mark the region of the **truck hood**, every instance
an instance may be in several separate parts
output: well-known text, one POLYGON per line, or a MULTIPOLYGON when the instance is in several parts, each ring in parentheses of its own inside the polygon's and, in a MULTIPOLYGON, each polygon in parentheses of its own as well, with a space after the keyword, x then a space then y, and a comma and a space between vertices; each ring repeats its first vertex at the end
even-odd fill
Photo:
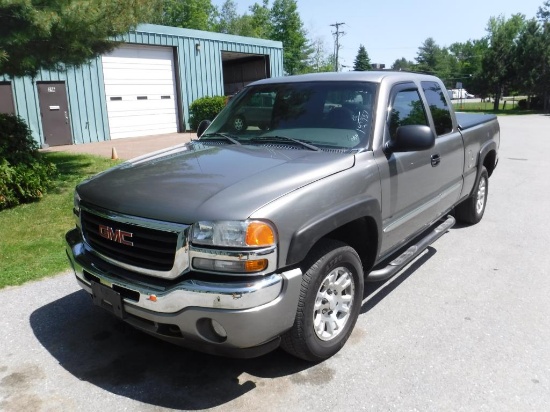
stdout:
POLYGON ((77 191, 83 202, 115 212, 157 220, 188 224, 203 220, 240 220, 248 218, 258 208, 292 191, 325 177, 353 167, 355 160, 354 155, 303 150, 277 150, 261 146, 217 145, 193 142, 126 162, 79 185, 77 191))

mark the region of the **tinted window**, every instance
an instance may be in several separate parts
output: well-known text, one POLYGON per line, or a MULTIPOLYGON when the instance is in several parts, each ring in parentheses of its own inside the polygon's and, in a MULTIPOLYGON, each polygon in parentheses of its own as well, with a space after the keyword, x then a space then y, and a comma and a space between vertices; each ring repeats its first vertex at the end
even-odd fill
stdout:
POLYGON ((437 136, 449 133, 452 131, 452 121, 450 111, 443 91, 437 82, 421 82, 422 86, 431 112, 437 136))
POLYGON ((418 90, 414 89, 403 90, 396 93, 392 106, 389 125, 390 135, 394 139, 396 131, 399 126, 410 125, 428 125, 428 122, 422 101, 418 90))
POLYGON ((257 144, 262 138, 285 137, 302 140, 327 149, 340 148, 347 149, 364 146, 368 143, 372 127, 372 106, 377 88, 376 84, 365 82, 339 82, 322 81, 318 82, 291 82, 276 84, 272 83, 249 86, 231 100, 227 106, 212 123, 202 140, 219 139, 216 133, 229 133, 243 143, 257 144))

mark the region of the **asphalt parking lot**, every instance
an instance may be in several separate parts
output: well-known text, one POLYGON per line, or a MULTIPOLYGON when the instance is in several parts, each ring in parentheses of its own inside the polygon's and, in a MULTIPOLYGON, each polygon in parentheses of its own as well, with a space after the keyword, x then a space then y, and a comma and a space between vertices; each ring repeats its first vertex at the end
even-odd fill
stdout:
POLYGON ((92 305, 91 300, 77 285, 71 273, 1 291, 0 348, 0 411, 159 411, 167 409, 237 411, 382 411, 548 411, 550 407, 550 264, 548 223, 550 208, 550 116, 531 115, 502 117, 500 162, 489 184, 489 199, 483 222, 473 227, 454 227, 398 276, 382 284, 369 284, 356 328, 346 346, 330 360, 313 366, 295 359, 280 351, 252 360, 223 359, 184 350, 137 332, 92 305))

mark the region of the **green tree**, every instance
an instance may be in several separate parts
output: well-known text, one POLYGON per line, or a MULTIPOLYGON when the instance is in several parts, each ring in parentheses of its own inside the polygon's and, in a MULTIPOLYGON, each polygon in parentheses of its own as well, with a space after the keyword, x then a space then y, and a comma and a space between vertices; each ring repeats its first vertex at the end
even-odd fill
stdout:
POLYGON ((392 64, 391 68, 392 70, 405 71, 415 71, 415 66, 414 62, 408 60, 404 57, 400 58, 402 59, 396 59, 394 63, 392 64))
POLYGON ((251 15, 250 14, 251 22, 251 26, 254 33, 254 37, 263 38, 268 39, 272 31, 271 24, 271 11, 269 7, 269 0, 263 0, 262 4, 256 3, 249 8, 251 15))
POLYGON ((218 18, 214 29, 218 32, 243 36, 261 38, 268 38, 270 33, 270 28, 268 0, 264 0, 262 6, 256 3, 249 8, 250 14, 246 13, 240 16, 237 11, 237 3, 232 0, 226 0, 217 14, 218 18))
POLYGON ((418 71, 435 75, 441 78, 448 86, 452 86, 453 80, 454 82, 459 75, 459 62, 456 55, 452 51, 451 49, 437 45, 433 38, 427 38, 421 46, 416 56, 417 64, 415 70, 418 71))
POLYGON ((436 58, 436 62, 434 70, 434 74, 444 80, 445 83, 453 82, 459 73, 459 63, 457 57, 451 53, 449 49, 445 47, 439 49, 436 58))
POLYGON ((546 22, 550 21, 550 0, 546 0, 543 4, 544 5, 540 6, 537 12, 537 16, 541 21, 546 22))
POLYGON ((525 23, 525 17, 520 14, 515 14, 509 19, 505 19, 502 15, 496 18, 492 17, 489 21, 487 29, 488 33, 487 39, 489 46, 482 60, 482 66, 486 77, 487 85, 495 96, 494 110, 498 110, 499 103, 504 87, 509 86, 516 75, 514 61, 516 54, 516 43, 519 35, 525 23))
POLYGON ((55 70, 62 70, 72 66, 79 66, 86 63, 91 59, 113 49, 117 44, 111 38, 124 34, 142 22, 148 21, 151 17, 159 14, 161 4, 156 0, 128 0, 124 1, 112 0, 97 1, 79 0, 0 0, 0 74, 6 74, 12 77, 19 76, 35 76, 40 69, 55 70))
POLYGON ((423 44, 419 48, 416 59, 417 63, 417 70, 425 73, 435 74, 438 63, 441 57, 442 50, 436 43, 434 39, 430 37, 431 38, 426 39, 423 44))
POLYGON ((313 52, 310 57, 308 64, 309 68, 309 72, 329 72, 334 70, 334 57, 331 55, 327 55, 326 46, 324 40, 320 37, 316 37, 312 42, 312 46, 313 52))
POLYGON ((546 0, 543 4, 544 5, 538 8, 537 17, 541 24, 541 48, 539 52, 542 62, 540 77, 541 87, 542 85, 543 105, 544 112, 548 112, 550 108, 550 101, 549 103, 550 95, 550 0, 546 0))
POLYGON ((469 40, 464 43, 454 43, 449 47, 449 51, 456 59, 456 65, 454 69, 453 75, 450 79, 448 86, 454 87, 455 82, 459 80, 468 91, 477 95, 487 96, 488 92, 486 85, 486 81, 482 67, 482 59, 488 47, 487 39, 469 40))
POLYGON ((149 20, 149 22, 168 26, 177 27, 200 30, 210 31, 214 30, 215 26, 216 9, 212 4, 210 0, 162 0, 162 13, 153 15, 149 20))
POLYGON ((296 0, 275 0, 271 9, 270 17, 271 23, 271 30, 270 39, 283 42, 284 56, 284 70, 288 75, 303 73, 308 71, 308 67, 307 62, 313 50, 308 44, 307 35, 297 9, 296 0))
POLYGON ((219 18, 217 23, 215 27, 217 32, 231 34, 240 34, 241 28, 239 23, 243 16, 239 16, 237 12, 237 4, 232 0, 226 0, 223 4, 219 13, 219 18))
POLYGON ((357 55, 354 62, 354 66, 353 70, 356 71, 366 71, 371 70, 371 64, 370 59, 364 45, 360 45, 357 55))
POLYGON ((540 52, 544 49, 542 28, 537 21, 533 19, 527 22, 524 28, 519 35, 517 41, 514 61, 515 71, 518 75, 515 79, 514 85, 521 94, 527 94, 529 103, 532 96, 540 92, 541 79, 544 68, 544 53, 540 52))

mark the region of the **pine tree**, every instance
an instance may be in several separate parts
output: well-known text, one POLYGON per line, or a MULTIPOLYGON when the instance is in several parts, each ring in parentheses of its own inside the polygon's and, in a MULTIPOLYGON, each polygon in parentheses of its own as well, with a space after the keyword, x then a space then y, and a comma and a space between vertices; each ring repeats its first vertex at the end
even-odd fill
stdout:
POLYGON ((370 59, 366 50, 364 46, 360 45, 357 55, 354 62, 354 71, 366 71, 371 70, 371 64, 370 59))
POLYGON ((125 34, 140 23, 147 21, 160 13, 161 5, 158 0, 106 0, 102 1, 72 0, 29 1, 25 0, 2 0, 0 4, 0 74, 12 76, 35 76, 40 69, 63 70, 68 67, 86 64, 89 60, 114 48, 119 43, 112 41, 113 37, 125 34))

